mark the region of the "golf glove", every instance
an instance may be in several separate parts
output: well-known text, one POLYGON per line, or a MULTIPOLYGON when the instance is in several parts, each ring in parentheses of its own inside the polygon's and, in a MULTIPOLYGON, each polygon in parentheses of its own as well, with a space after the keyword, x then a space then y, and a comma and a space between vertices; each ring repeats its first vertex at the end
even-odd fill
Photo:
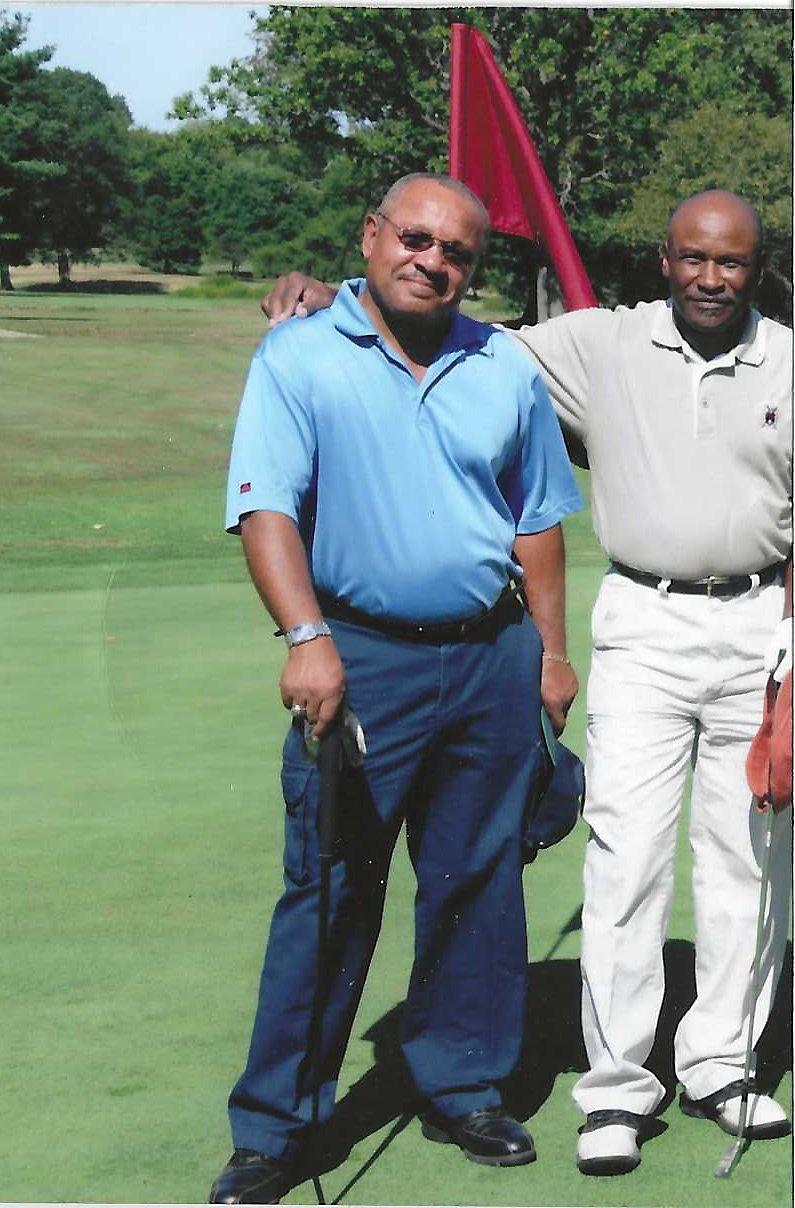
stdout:
POLYGON ((770 642, 766 653, 764 667, 777 683, 781 684, 787 672, 791 670, 793 665, 793 617, 785 617, 779 623, 770 642))

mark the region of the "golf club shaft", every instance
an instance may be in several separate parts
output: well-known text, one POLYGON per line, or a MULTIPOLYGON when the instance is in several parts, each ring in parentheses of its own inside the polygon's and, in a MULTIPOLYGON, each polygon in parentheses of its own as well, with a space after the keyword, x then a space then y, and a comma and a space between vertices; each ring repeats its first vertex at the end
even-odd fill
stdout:
POLYGON ((761 969, 761 957, 770 866, 774 812, 772 804, 768 803, 762 857, 759 908, 757 918, 756 938, 752 976, 751 999, 743 1078, 743 1087, 738 1126, 737 1139, 722 1155, 715 1172, 716 1177, 728 1177, 736 1164, 742 1150, 747 1121, 750 1071, 753 1049, 753 1035, 761 969))
MULTIPOLYGON (((311 1123, 314 1131, 318 1126, 320 1091, 322 1080, 323 1014, 327 989, 329 909, 331 865, 336 831, 337 796, 340 767, 341 735, 339 727, 335 724, 321 741, 318 756, 320 788, 317 822, 319 861, 319 884, 316 980, 310 1035, 312 1082, 312 1104, 311 1123)), ((318 1175, 313 1175, 313 1182, 318 1204, 326 1204, 318 1175)))

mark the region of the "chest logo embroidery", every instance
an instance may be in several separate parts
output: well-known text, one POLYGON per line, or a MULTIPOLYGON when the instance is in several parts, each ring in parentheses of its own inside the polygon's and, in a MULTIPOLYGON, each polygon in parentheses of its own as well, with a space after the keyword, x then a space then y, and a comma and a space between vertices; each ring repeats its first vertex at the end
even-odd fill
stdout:
POLYGON ((773 428, 777 427, 778 415, 778 408, 769 404, 765 409, 763 417, 763 426, 773 428))

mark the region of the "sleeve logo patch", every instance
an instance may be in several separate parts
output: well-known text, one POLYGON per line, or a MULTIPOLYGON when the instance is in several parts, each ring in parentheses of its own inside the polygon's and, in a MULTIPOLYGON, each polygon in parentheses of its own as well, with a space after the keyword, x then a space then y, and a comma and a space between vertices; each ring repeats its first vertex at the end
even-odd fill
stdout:
POLYGON ((778 410, 776 406, 767 405, 764 412, 763 421, 763 426, 773 428, 777 427, 778 417, 778 410))
POLYGON ((245 482, 240 485, 239 492, 241 495, 251 492, 251 482, 245 482))

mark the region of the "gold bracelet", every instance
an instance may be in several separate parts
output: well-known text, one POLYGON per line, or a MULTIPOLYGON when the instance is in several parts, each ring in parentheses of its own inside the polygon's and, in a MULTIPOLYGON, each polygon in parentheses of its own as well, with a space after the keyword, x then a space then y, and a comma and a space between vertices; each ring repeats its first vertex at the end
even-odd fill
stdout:
POLYGON ((556 653, 544 651, 542 655, 542 659, 550 659, 548 660, 571 666, 570 660, 566 656, 556 653))

